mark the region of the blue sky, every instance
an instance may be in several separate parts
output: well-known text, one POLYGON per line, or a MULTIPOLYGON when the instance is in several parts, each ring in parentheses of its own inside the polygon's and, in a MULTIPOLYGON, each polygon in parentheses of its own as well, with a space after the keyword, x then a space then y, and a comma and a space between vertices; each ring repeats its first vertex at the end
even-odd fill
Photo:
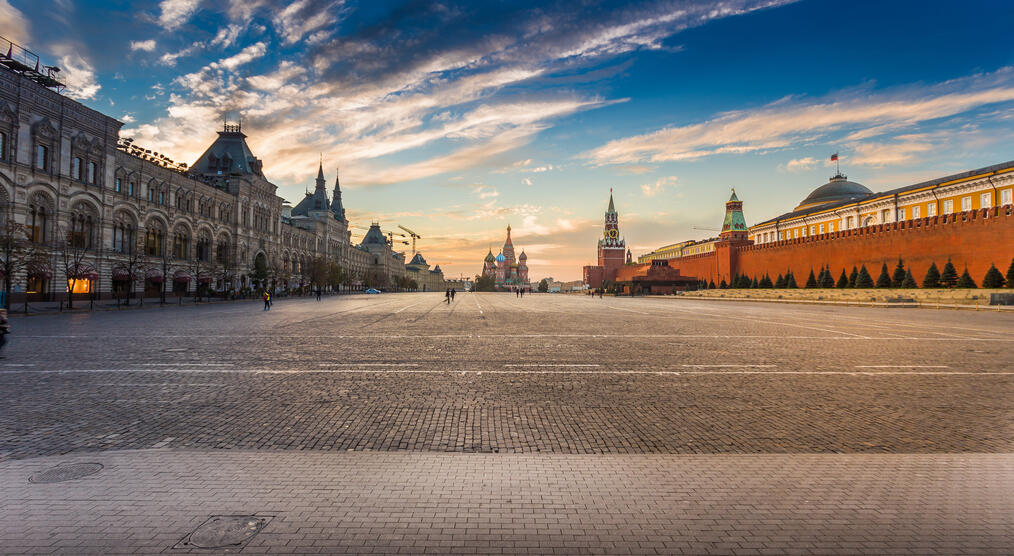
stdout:
POLYGON ((421 251, 451 275, 477 273, 487 247, 502 244, 504 226, 513 225, 515 245, 527 251, 532 277, 579 278, 581 265, 592 263, 610 187, 614 188, 622 231, 635 254, 678 240, 706 237, 719 225, 730 187, 735 187, 751 223, 788 211, 832 173, 827 158, 836 150, 849 177, 877 191, 1009 159, 1014 117, 1014 48, 1007 22, 1014 20, 1014 3, 731 0, 724 2, 361 2, 353 0, 271 0, 53 1, 0 0, 0 32, 63 68, 69 95, 125 122, 124 135, 180 161, 192 162, 215 136, 225 111, 241 112, 249 143, 283 196, 295 203, 312 183, 321 152, 330 183, 339 165, 348 215, 361 227, 376 219, 392 229, 399 223, 422 233, 421 251))

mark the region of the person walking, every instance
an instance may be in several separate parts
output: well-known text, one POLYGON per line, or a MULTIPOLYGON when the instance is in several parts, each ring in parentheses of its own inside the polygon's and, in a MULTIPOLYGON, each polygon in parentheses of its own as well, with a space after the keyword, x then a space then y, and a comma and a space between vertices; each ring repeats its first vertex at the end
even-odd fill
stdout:
POLYGON ((263 294, 262 298, 264 302, 264 306, 263 310, 266 311, 270 310, 271 304, 270 298, 270 294, 265 290, 263 294))
POLYGON ((449 287, 445 292, 445 302, 450 305, 451 297, 451 291, 449 287))
POLYGON ((8 318, 8 314, 6 309, 0 309, 0 358, 3 358, 3 349, 7 342, 6 336, 10 333, 10 326, 8 318))
POLYGON ((516 297, 519 298, 520 296, 520 289, 516 288, 515 289, 516 297))
POLYGON ((525 288, 521 288, 520 291, 520 297, 523 298, 525 290, 523 289, 525 288))
POLYGON ((453 301, 455 297, 456 293, 456 292, 455 288, 451 288, 450 293, 451 297, 451 301, 453 301))
POLYGON ((321 301, 321 297, 322 293, 321 288, 318 287, 315 292, 316 296, 316 301, 321 301))

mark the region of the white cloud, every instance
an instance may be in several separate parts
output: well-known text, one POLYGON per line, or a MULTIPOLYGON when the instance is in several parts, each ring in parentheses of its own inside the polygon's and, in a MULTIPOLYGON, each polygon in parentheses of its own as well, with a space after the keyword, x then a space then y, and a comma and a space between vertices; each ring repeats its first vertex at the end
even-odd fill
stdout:
POLYGON ((522 184, 529 186, 533 185, 533 181, 529 178, 527 177, 522 179, 522 184))
POLYGON ((784 164, 784 170, 791 172, 797 172, 811 170, 819 163, 816 159, 811 157, 805 157, 803 158, 793 159, 784 164))
POLYGON ((647 197, 653 197, 663 192, 667 186, 675 184, 678 178, 675 176, 667 176, 665 177, 659 178, 652 184, 643 184, 640 186, 643 194, 647 197))
POLYGON ((126 123, 132 123, 136 121, 136 118, 132 115, 128 113, 123 115, 119 118, 121 122, 126 123))
POLYGON ((898 141, 892 143, 870 142, 856 145, 854 154, 850 160, 851 164, 877 167, 889 165, 897 165, 911 162, 917 159, 917 155, 933 151, 935 146, 922 135, 898 136, 898 141))
POLYGON ((188 21, 193 14, 197 11, 201 0, 162 0, 159 5, 160 9, 160 14, 158 17, 159 24, 167 31, 174 31, 188 21))
POLYGON ((9 40, 21 45, 26 45, 30 43, 31 38, 30 25, 27 19, 21 11, 14 7, 6 0, 0 0, 0 35, 9 40))
POLYGON ((65 94, 73 98, 80 100, 94 99, 101 88, 98 82, 93 68, 90 62, 81 55, 82 49, 70 43, 60 43, 49 48, 58 58, 61 71, 60 80, 67 86, 65 94))
POLYGON ((597 165, 689 160, 726 153, 742 153, 782 148, 794 144, 826 138, 832 133, 851 132, 853 138, 868 138, 863 130, 876 129, 881 132, 912 127, 928 121, 951 117, 989 105, 1014 101, 1014 68, 1004 68, 991 74, 977 75, 950 81, 934 86, 859 95, 848 98, 829 97, 816 101, 785 99, 754 110, 728 112, 701 123, 667 128, 654 132, 612 141, 583 155, 597 165))
POLYGON ((154 51, 157 45, 155 39, 148 39, 150 40, 138 41, 130 41, 129 46, 130 50, 135 51, 143 51, 150 52, 154 51))

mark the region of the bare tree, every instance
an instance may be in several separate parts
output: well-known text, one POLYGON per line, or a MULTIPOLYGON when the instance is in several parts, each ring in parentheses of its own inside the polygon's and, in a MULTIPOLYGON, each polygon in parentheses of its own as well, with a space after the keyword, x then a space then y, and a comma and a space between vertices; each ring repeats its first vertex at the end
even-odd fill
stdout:
POLYGON ((127 305, 134 295, 135 283, 139 281, 143 283, 144 279, 143 276, 151 265, 145 252, 145 239, 143 235, 138 234, 133 245, 127 246, 130 250, 127 252, 122 260, 121 266, 126 270, 128 283, 127 298, 127 305))
POLYGON ((64 227, 54 247, 58 250, 58 258, 68 282, 68 308, 73 310, 73 298, 75 287, 80 280, 91 280, 95 278, 89 274, 94 272, 94 267, 86 261, 92 256, 88 237, 83 232, 75 231, 68 227, 64 227))
POLYGON ((4 286, 4 308, 9 308, 14 278, 17 273, 25 270, 36 257, 37 253, 37 246, 30 241, 26 226, 15 222, 13 218, 7 217, 0 230, 0 270, 3 274, 4 286))

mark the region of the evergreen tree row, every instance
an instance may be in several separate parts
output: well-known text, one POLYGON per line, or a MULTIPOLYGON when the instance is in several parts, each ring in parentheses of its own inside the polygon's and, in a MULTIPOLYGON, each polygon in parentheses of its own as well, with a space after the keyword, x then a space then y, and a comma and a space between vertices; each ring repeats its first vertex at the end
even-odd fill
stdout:
MULTIPOLYGON (((892 273, 884 262, 876 280, 874 280, 865 265, 854 266, 848 275, 844 268, 836 281, 829 266, 822 266, 816 274, 811 268, 803 287, 815 289, 820 288, 857 289, 880 288, 912 289, 920 287, 909 269, 905 267, 903 260, 900 257, 892 273)), ((798 284, 791 268, 784 275, 780 274, 773 280, 767 273, 763 277, 743 275, 735 275, 729 283, 724 279, 716 286, 714 281, 699 283, 700 289, 717 289, 799 288, 798 284)), ((921 282, 921 288, 978 288, 977 284, 966 268, 960 276, 952 262, 948 260, 941 272, 933 262, 921 282)), ((982 280, 982 288, 1014 288, 1014 260, 1012 260, 1005 276, 992 264, 982 280)))

